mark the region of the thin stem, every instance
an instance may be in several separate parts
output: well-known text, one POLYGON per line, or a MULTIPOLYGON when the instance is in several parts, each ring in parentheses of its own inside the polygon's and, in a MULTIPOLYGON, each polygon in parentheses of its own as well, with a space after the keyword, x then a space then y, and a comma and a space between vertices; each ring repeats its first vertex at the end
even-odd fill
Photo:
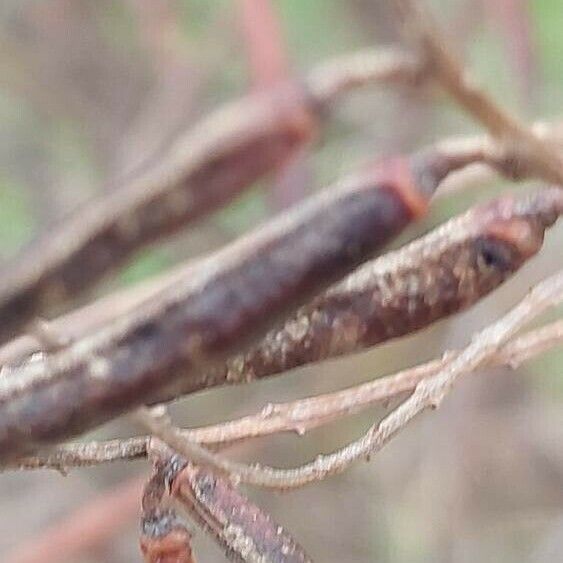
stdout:
POLYGON ((361 438, 330 454, 317 457, 314 461, 295 469, 281 469, 265 467, 259 467, 259 474, 253 466, 253 472, 239 474, 242 480, 255 485, 271 488, 287 489, 299 487, 343 471, 354 462, 372 455, 377 452, 416 417, 428 408, 437 408, 460 377, 477 369, 496 353, 507 340, 525 324, 549 308, 558 305, 563 299, 563 271, 539 283, 521 302, 502 318, 475 336, 469 346, 435 375, 418 383, 412 395, 387 416, 378 424, 372 426, 361 438))
POLYGON ((403 22, 406 34, 412 39, 425 61, 425 67, 428 71, 454 99, 457 103, 483 125, 500 144, 497 148, 500 156, 512 167, 516 164, 521 168, 531 171, 545 180, 563 185, 563 159, 560 153, 549 143, 545 141, 499 105, 483 90, 477 86, 447 46, 445 41, 429 14, 424 10, 419 1, 409 0, 394 0, 403 22))
MULTIPOLYGON (((449 350, 439 359, 355 386, 343 390, 285 403, 268 405, 257 413, 224 423, 181 431, 182 439, 210 446, 219 446, 246 439, 267 436, 282 432, 295 432, 299 435, 339 419, 362 411, 378 403, 386 401, 413 390, 419 382, 436 374, 462 352, 449 350)), ((129 461, 146 457, 150 437, 142 436, 132 438, 102 442, 74 443, 64 444, 34 456, 22 458, 0 470, 52 468, 63 471, 76 467, 95 465, 118 461, 129 461)), ((563 344, 563 318, 531 331, 510 341, 488 359, 486 365, 491 367, 508 366, 514 369, 523 363, 563 344)))

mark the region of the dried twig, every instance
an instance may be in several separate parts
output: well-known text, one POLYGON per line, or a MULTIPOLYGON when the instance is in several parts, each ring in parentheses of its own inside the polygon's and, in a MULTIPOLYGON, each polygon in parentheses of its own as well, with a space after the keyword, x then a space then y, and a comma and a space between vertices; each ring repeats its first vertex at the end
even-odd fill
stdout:
MULTIPOLYGON (((313 429, 350 415, 355 414, 372 405, 390 400, 402 394, 413 390, 419 382, 436 374, 448 364, 451 360, 459 355, 460 351, 448 351, 439 359, 384 377, 356 386, 291 402, 278 404, 269 404, 257 413, 228 422, 183 431, 183 436, 190 441, 216 446, 250 438, 262 437, 281 432, 294 432, 301 435, 313 429)), ((510 366, 513 370, 526 361, 544 353, 549 350, 563 344, 563 319, 532 331, 508 343, 489 359, 487 366, 510 366)))
POLYGON ((180 454, 197 462, 202 461, 217 470, 224 472, 237 482, 242 482, 258 486, 277 489, 287 489, 299 487, 343 471, 352 463, 379 451, 390 439, 427 408, 437 408, 460 376, 474 371, 489 361, 522 326, 547 309, 563 302, 563 270, 539 284, 516 306, 502 318, 479 333, 467 348, 440 368, 436 374, 419 382, 412 395, 379 423, 373 426, 359 439, 331 454, 318 456, 314 461, 294 469, 279 469, 256 464, 248 465, 231 461, 209 451, 198 444, 187 440, 180 430, 172 426, 169 421, 144 414, 142 421, 150 431, 180 454))
MULTIPOLYGON (((462 352, 449 350, 439 359, 355 386, 338 391, 319 395, 286 403, 268 405, 257 413, 227 422, 181 431, 182 439, 211 446, 222 445, 245 439, 266 436, 281 432, 294 432, 299 435, 343 417, 357 413, 377 403, 389 400, 414 389, 419 382, 436 374, 462 352)), ((146 435, 122 440, 64 444, 36 455, 19 459, 12 464, 3 466, 0 470, 49 468, 64 471, 74 467, 88 466, 118 461, 129 461, 146 457, 150 438, 146 435)), ((531 359, 563 344, 563 320, 558 320, 513 339, 501 348, 487 360, 486 366, 508 366, 514 369, 531 359)))
POLYGON ((538 284, 524 299, 507 314, 475 336, 469 346, 435 375, 418 383, 413 394, 380 422, 369 429, 362 437, 339 450, 330 454, 318 456, 314 461, 295 469, 280 469, 261 466, 241 466, 236 475, 240 480, 263 487, 287 489, 301 486, 341 472, 354 462, 370 456, 378 451, 393 437, 402 430, 418 415, 428 408, 438 408, 458 378, 479 368, 498 352, 502 345, 525 324, 550 307, 556 306, 563 301, 563 270, 538 284))
POLYGON ((155 462, 153 474, 143 489, 142 504, 140 546, 146 563, 196 563, 192 552, 191 543, 192 535, 184 520, 179 517, 176 511, 167 501, 167 477, 163 463, 155 462))
POLYGON ((362 65, 352 58, 352 66, 333 67, 327 75, 317 71, 301 85, 283 85, 273 91, 235 103, 215 113, 177 142, 160 164, 102 198, 89 204, 62 223, 43 240, 39 241, 4 270, 0 285, 0 341, 4 341, 23 328, 35 316, 40 316, 89 287, 121 264, 142 247, 171 234, 225 204, 261 176, 275 170, 298 152, 313 136, 328 105, 351 89, 367 83, 383 83, 410 79, 418 66, 410 57, 395 52, 391 63, 385 50, 380 58, 377 54, 361 55, 362 65), (325 88, 328 81, 330 92, 325 88))
POLYGON ((484 91, 473 82, 454 55, 448 50, 444 39, 429 15, 416 0, 395 0, 395 4, 403 21, 405 32, 414 42, 425 63, 425 68, 463 108, 484 126, 499 143, 497 147, 500 157, 508 161, 510 166, 522 169, 547 181, 563 185, 563 159, 558 151, 502 108, 484 91))

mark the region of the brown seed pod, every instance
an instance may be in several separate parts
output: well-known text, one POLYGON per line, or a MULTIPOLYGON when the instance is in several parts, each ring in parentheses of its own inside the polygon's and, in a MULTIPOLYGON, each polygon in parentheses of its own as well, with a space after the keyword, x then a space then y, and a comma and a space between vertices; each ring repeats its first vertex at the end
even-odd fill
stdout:
POLYGON ((224 549, 229 560, 241 563, 251 562, 292 563, 303 563, 312 561, 303 549, 282 526, 276 523, 261 509, 238 491, 228 479, 221 477, 202 467, 188 464, 171 479, 170 493, 191 515, 197 523, 207 530, 224 549))
MULTIPOLYGON (((418 330, 472 305, 501 284, 540 249, 545 231, 563 211, 563 192, 558 188, 547 188, 520 199, 510 196, 479 206, 448 222, 431 233, 397 251, 389 253, 364 265, 304 307, 279 329, 272 330, 261 342, 246 354, 236 356, 207 380, 212 386, 222 382, 237 383, 272 375, 313 362, 353 352, 418 330)), ((183 391, 192 390, 188 381, 183 391)))
POLYGON ((143 518, 142 522, 140 540, 140 547, 146 563, 196 563, 191 547, 191 535, 183 523, 171 509, 165 511, 157 511, 143 518))
POLYGON ((89 289, 104 276, 122 265, 143 247, 175 233, 228 203, 243 190, 265 175, 272 173, 296 156, 317 133, 332 103, 351 90, 368 83, 410 82, 418 73, 419 65, 409 55, 391 50, 364 52, 341 58, 329 66, 316 69, 301 83, 289 82, 269 91, 236 101, 213 113, 176 142, 156 166, 148 167, 132 179, 107 191, 108 195, 88 203, 68 218, 61 221, 4 269, 0 278, 0 343, 24 329, 30 320, 57 310, 62 303, 89 289))
POLYGON ((31 319, 55 308, 66 300, 82 291, 119 266, 141 247, 167 236, 226 203, 264 174, 275 171, 315 135, 317 117, 309 108, 305 90, 296 86, 287 86, 269 94, 242 100, 215 113, 181 141, 162 163, 129 183, 92 202, 58 225, 7 268, 0 281, 0 341, 6 340, 31 319))
POLYGON ((232 244, 207 260, 200 271, 183 285, 171 287, 111 326, 29 365, 5 371, 0 387, 0 458, 5 458, 79 433, 153 399, 167 387, 178 381, 192 378, 265 333, 274 323, 375 253, 424 210, 430 192, 427 177, 420 191, 418 179, 411 171, 411 160, 398 158, 387 160, 328 189, 232 244))
POLYGON ((146 563, 196 563, 191 548, 191 534, 186 525, 185 521, 180 518, 174 509, 166 504, 167 496, 165 465, 155 458, 154 471, 143 489, 140 540, 140 547, 146 563))

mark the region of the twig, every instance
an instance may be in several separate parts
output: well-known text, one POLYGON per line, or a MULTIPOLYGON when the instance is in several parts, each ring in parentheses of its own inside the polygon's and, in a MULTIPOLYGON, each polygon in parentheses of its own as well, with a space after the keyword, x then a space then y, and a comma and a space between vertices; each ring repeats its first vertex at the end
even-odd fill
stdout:
POLYGON ((192 535, 185 521, 179 517, 176 511, 170 504, 167 494, 168 477, 163 463, 155 462, 153 474, 144 487, 142 499, 140 546, 146 563, 196 563, 192 552, 191 543, 192 535))
POLYGON ((396 54, 392 66, 385 51, 381 58, 373 53, 364 67, 339 68, 341 74, 331 72, 327 79, 322 72, 316 72, 301 85, 285 84, 265 94, 244 99, 213 114, 177 142, 162 162, 126 184, 113 189, 109 195, 89 203, 42 240, 38 241, 4 270, 0 283, 0 343, 23 329, 33 317, 42 315, 89 288, 107 274, 122 264, 141 248, 174 233, 227 203, 261 176, 273 172, 299 152, 312 138, 322 122, 321 116, 330 103, 349 90, 368 83, 394 82, 402 77, 410 79, 416 65, 409 56, 396 54), (322 95, 316 98, 317 90, 326 80, 333 86, 329 93, 321 86, 322 95))
MULTIPOLYGON (((436 374, 462 352, 449 350, 439 359, 355 386, 338 391, 319 395, 286 403, 268 405, 257 413, 224 423, 181 431, 182 439, 210 446, 229 444, 241 440, 266 436, 281 432, 295 432, 299 435, 343 417, 355 414, 377 403, 389 400, 414 389, 419 382, 436 374)), ((2 466, 0 470, 49 468, 64 471, 74 467, 81 467, 119 461, 129 461, 146 457, 150 438, 145 436, 98 442, 64 444, 34 456, 22 458, 10 465, 2 466)), ((487 360, 487 366, 508 366, 514 370, 523 363, 554 348, 563 344, 563 320, 558 320, 527 333, 507 343, 487 360)))
POLYGON ((477 369, 487 362, 513 334, 525 324, 549 308, 558 305, 563 299, 563 270, 538 284, 521 302, 502 318, 475 336, 469 346, 435 375, 418 383, 412 395, 387 416, 378 424, 372 426, 362 437, 339 450, 327 455, 318 456, 314 461, 294 469, 280 469, 261 466, 249 466, 240 468, 236 476, 242 481, 259 486, 278 489, 296 488, 341 472, 354 462, 372 455, 378 451, 418 415, 428 408, 438 408, 459 377, 477 369))
POLYGON ((424 79, 423 68, 419 61, 414 57, 399 49, 390 47, 382 47, 376 50, 367 49, 326 62, 313 69, 307 82, 308 88, 317 104, 323 110, 327 109, 351 91, 372 83, 378 83, 413 86, 424 79))
POLYGON ((89 442, 64 444, 42 451, 36 455, 20 458, 0 469, 32 469, 51 468, 66 474, 68 468, 94 466, 110 462, 124 460, 131 461, 146 458, 149 437, 145 436, 131 438, 89 442))
POLYGON ((563 185, 563 159, 558 151, 502 108, 484 91, 479 88, 468 75, 455 57, 448 49, 445 41, 429 15, 423 8, 420 2, 413 0, 394 0, 402 19, 406 34, 413 40, 425 63, 425 68, 461 106, 485 127, 499 141, 498 150, 510 164, 529 171, 547 181, 563 185))
MULTIPOLYGON (((217 446, 251 438, 261 437, 281 432, 294 432, 301 436, 311 430, 347 416, 358 413, 375 404, 387 401, 414 389, 419 382, 436 374, 448 364, 451 360, 459 355, 460 351, 448 351, 439 359, 384 377, 339 391, 315 396, 287 403, 269 404, 257 413, 228 422, 183 431, 183 435, 190 441, 217 446)), ((525 362, 551 349, 563 344, 563 319, 530 332, 508 343, 490 358, 489 366, 509 366, 512 370, 525 362)))
POLYGON ((407 159, 390 159, 327 190, 210 257, 185 285, 175 285, 98 333, 74 343, 64 350, 13 369, 4 368, 0 384, 0 459, 4 460, 84 431, 162 395, 180 379, 195 378, 216 363, 251 344, 277 321, 372 255, 426 209, 428 199, 446 174, 476 157, 472 154, 448 163, 424 153, 407 159))
POLYGON ((169 417, 158 407, 151 409, 143 407, 134 413, 134 419, 146 430, 154 437, 158 439, 191 462, 200 465, 204 465, 222 473, 227 476, 238 476, 239 464, 231 461, 218 454, 212 452, 205 447, 193 441, 186 439, 181 430, 173 425, 169 417))
POLYGON ((282 29, 280 19, 270 0, 238 0, 237 6, 240 22, 241 32, 246 52, 248 71, 250 75, 251 88, 255 91, 265 90, 288 79, 290 75, 290 65, 288 60, 286 43, 282 29))
MULTIPOLYGON (((229 461, 218 455, 207 452, 205 461, 218 470, 226 472, 234 481, 275 489, 289 489, 299 487, 344 471, 349 465, 378 451, 395 435, 407 426, 411 420, 428 408, 438 408, 443 400, 459 377, 476 370, 496 355, 504 343, 509 339, 524 325, 550 307, 556 306, 563 301, 563 270, 537 285, 524 299, 502 318, 473 337, 471 344, 443 367, 434 375, 419 382, 412 395, 387 416, 377 425, 372 426, 361 438, 330 454, 318 456, 314 461, 294 469, 280 469, 256 464, 250 465, 229 461)), ((203 459, 199 450, 200 446, 182 436, 182 432, 166 422, 155 425, 146 420, 147 427, 176 451, 190 460, 194 451, 203 459)))

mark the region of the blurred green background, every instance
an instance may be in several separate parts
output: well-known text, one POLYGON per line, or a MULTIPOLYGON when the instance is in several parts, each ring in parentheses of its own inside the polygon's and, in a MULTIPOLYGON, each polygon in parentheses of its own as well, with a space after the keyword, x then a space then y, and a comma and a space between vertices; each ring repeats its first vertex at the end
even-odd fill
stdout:
MULTIPOLYGON (((105 193, 163 152, 184 130, 218 105, 264 85, 264 69, 252 66, 253 50, 259 49, 247 27, 263 25, 255 5, 267 4, 280 37, 270 37, 287 74, 301 75, 318 62, 365 46, 397 42, 399 35, 389 2, 373 0, 181 0, 2 0, 0 7, 0 257, 4 268, 24 246, 93 196, 105 193)), ((563 353, 553 352, 513 373, 500 370, 465 380, 440 411, 422 418, 368 465, 359 465, 344 475, 289 495, 252 494, 292 531, 318 561, 382 562, 399 563, 493 561, 541 563, 563 561, 563 353)), ((354 94, 339 108, 319 143, 281 175, 253 187, 226 209, 165 244, 142 253, 124 271, 98 288, 97 295, 144 280, 182 261, 210 251, 360 164, 382 153, 404 152, 450 135, 473 133, 479 129, 443 96, 423 90, 385 91, 371 87, 354 94)), ((563 1, 475 0, 433 1, 431 5, 458 53, 463 56, 480 82, 506 107, 528 120, 560 119, 563 100, 563 1)), ((531 284, 562 266, 563 228, 552 229, 542 254, 509 283, 472 310, 415 336, 354 357, 315 366, 256 386, 203 393, 174 405, 175 419, 186 425, 202 424, 251 412, 267 401, 280 401, 361 382, 437 355, 444 349, 465 344, 471 335, 515 303, 531 284)), ((49 473, 3 475, 0 481, 0 555, 30 541, 110 487, 149 470, 143 463, 74 471, 66 478, 49 473)), ((383 408, 298 438, 285 436, 245 445, 231 452, 233 456, 291 466, 336 447, 359 435, 383 408)), ((68 561, 139 561, 136 543, 137 522, 131 515, 108 541, 68 561)), ((402 239, 411 238, 475 202, 507 189, 526 190, 496 181, 441 200, 428 220, 402 239)), ((202 562, 223 560, 217 548, 199 532, 196 543, 202 562)), ((93 433, 97 437, 135 432, 126 420, 93 433)))

